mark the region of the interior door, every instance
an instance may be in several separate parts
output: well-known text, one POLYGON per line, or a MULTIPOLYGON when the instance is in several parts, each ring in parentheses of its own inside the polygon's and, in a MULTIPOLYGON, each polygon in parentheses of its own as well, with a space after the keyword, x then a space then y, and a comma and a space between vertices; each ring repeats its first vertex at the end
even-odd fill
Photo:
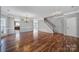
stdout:
POLYGON ((77 36, 77 18, 75 17, 70 17, 72 18, 67 18, 66 21, 66 35, 73 36, 77 36))

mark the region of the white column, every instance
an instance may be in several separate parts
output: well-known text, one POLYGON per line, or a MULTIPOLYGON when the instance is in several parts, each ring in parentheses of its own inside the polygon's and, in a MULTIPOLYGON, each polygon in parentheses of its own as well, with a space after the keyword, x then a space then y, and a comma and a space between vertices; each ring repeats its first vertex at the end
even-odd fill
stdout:
POLYGON ((34 19, 33 22, 33 37, 34 39, 38 39, 38 19, 34 19))

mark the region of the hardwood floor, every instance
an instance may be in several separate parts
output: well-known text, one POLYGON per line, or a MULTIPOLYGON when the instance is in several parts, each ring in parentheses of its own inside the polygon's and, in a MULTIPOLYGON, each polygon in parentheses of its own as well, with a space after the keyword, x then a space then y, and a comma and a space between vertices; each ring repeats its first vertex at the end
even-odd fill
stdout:
POLYGON ((79 43, 79 38, 77 38, 69 36, 64 36, 63 34, 57 33, 52 33, 54 34, 50 33, 40 32, 38 34, 38 39, 33 39, 33 35, 32 32, 24 32, 22 33, 17 34, 19 35, 15 35, 15 34, 7 36, 2 38, 1 41, 2 46, 1 47, 1 51, 12 52, 66 52, 75 51, 79 51, 79 44, 78 41, 79 43))

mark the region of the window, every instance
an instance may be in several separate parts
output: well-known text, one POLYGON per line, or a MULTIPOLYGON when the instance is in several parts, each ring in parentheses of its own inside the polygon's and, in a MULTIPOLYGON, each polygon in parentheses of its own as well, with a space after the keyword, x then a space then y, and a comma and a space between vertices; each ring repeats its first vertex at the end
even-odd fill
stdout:
POLYGON ((6 33, 6 18, 2 17, 1 18, 1 32, 2 34, 6 33))

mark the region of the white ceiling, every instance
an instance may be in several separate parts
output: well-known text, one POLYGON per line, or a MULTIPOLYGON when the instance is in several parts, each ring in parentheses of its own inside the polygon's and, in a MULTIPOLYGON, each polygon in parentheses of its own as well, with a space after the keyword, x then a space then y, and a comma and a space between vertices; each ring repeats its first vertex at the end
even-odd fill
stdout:
POLYGON ((54 13, 59 12, 63 13, 67 13, 73 11, 79 10, 79 7, 77 6, 74 7, 70 6, 2 6, 2 9, 0 10, 5 11, 11 14, 21 16, 27 16, 34 17, 32 16, 36 17, 35 16, 39 17, 43 17, 51 15, 54 13))

